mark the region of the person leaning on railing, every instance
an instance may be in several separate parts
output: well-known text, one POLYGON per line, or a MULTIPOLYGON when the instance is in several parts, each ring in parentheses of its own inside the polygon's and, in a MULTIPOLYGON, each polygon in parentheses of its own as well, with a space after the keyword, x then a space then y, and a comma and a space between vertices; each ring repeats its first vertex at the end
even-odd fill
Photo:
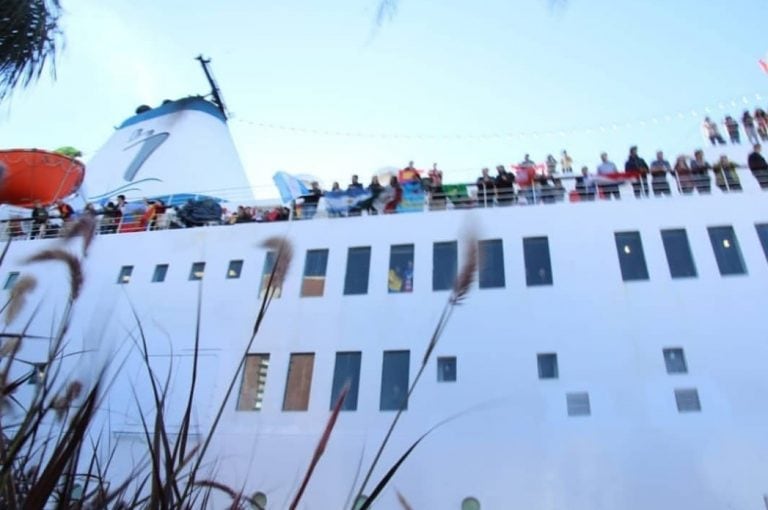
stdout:
POLYGON ((713 170, 715 174, 716 185, 724 192, 733 191, 741 191, 742 189, 736 170, 739 166, 729 160, 726 155, 722 155, 717 164, 714 165, 713 170))
POLYGON ((497 176, 495 180, 495 184, 497 195, 497 200, 498 204, 503 206, 513 204, 515 201, 515 191, 514 187, 515 183, 515 176, 511 172, 507 172, 503 165, 499 165, 496 167, 497 171, 497 176))
POLYGON ((711 193, 711 179, 708 172, 713 168, 704 158, 704 152, 700 149, 694 152, 694 157, 690 162, 690 167, 693 184, 696 190, 700 193, 711 193))
POLYGON ((761 154, 761 145, 757 143, 753 147, 753 151, 748 158, 748 165, 753 175, 762 189, 768 189, 768 164, 765 159, 761 154))
POLYGON ((679 186, 679 191, 684 194, 691 194, 694 188, 693 179, 690 167, 688 163, 688 157, 684 155, 680 155, 677 159, 673 171, 679 186))
POLYGON ((44 235, 49 218, 49 214, 47 209, 42 204, 39 200, 35 200, 31 214, 32 222, 31 236, 29 238, 34 239, 44 235))
POLYGON ((478 193, 477 199, 479 207, 492 207, 496 193, 495 181, 489 174, 489 169, 484 167, 481 171, 481 175, 476 182, 478 193))
POLYGON ((667 173, 672 173, 672 169, 668 161, 664 159, 663 151, 657 151, 655 160, 651 163, 650 170, 652 178, 651 185, 654 195, 655 196, 666 195, 670 195, 671 193, 670 187, 666 177, 667 173))

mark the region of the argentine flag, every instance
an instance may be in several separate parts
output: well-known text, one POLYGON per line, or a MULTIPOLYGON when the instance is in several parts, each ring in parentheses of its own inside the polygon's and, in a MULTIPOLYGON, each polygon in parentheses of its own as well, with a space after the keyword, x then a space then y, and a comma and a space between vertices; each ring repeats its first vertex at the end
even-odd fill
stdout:
POLYGON ((297 198, 310 194, 310 192, 306 185, 297 178, 283 171, 278 171, 273 176, 273 180, 278 189, 283 203, 286 204, 291 202, 297 198))

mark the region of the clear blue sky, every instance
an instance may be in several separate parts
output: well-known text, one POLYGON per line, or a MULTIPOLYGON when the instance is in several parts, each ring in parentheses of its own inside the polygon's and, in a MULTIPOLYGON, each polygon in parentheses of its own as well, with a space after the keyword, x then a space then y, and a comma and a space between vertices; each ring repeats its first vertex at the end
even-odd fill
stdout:
POLYGON ((334 179, 345 185, 353 172, 366 181, 380 166, 403 166, 411 158, 423 169, 438 161, 448 181, 474 180, 481 167, 520 161, 527 151, 538 161, 567 147, 578 163, 594 166, 602 149, 616 162, 624 162, 628 146, 636 143, 647 159, 660 147, 671 157, 704 144, 699 127, 705 107, 719 120, 727 113, 740 113, 745 106, 768 105, 768 78, 756 64, 768 49, 765 33, 768 5, 764 0, 612 0, 568 0, 566 6, 555 6, 548 0, 401 0, 395 17, 376 30, 373 22, 378 0, 223 0, 214 4, 197 0, 63 0, 67 45, 58 63, 58 81, 43 80, 0 106, 0 145, 48 148, 71 144, 86 152, 85 160, 137 106, 208 91, 195 57, 199 52, 209 56, 233 118, 230 125, 246 168, 260 195, 275 195, 269 182, 276 169, 319 175, 328 187, 334 179), (367 135, 331 136, 268 128, 259 123, 367 135))

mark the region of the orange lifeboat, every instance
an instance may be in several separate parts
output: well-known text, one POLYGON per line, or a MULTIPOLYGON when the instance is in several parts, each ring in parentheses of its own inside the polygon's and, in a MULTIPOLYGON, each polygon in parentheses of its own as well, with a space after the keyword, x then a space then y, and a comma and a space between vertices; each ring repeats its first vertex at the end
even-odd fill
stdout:
POLYGON ((57 153, 34 149, 15 149, 11 150, 0 150, 0 168, 0 186, 0 204, 9 204, 24 207, 32 207, 37 200, 44 205, 50 205, 59 199, 63 199, 78 190, 83 181, 85 170, 84 164, 76 159, 57 153))

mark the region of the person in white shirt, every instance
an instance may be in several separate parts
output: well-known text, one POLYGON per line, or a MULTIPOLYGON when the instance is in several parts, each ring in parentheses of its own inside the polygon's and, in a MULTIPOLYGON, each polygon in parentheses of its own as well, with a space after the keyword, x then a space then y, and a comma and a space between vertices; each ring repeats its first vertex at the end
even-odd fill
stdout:
MULTIPOLYGON (((604 178, 598 186, 602 196, 606 199, 616 198, 617 200, 620 199, 619 188, 617 183, 608 183, 604 178)), ((608 159, 607 153, 601 153, 601 162, 597 167, 597 173, 601 176, 609 176, 618 172, 616 165, 608 159)))

